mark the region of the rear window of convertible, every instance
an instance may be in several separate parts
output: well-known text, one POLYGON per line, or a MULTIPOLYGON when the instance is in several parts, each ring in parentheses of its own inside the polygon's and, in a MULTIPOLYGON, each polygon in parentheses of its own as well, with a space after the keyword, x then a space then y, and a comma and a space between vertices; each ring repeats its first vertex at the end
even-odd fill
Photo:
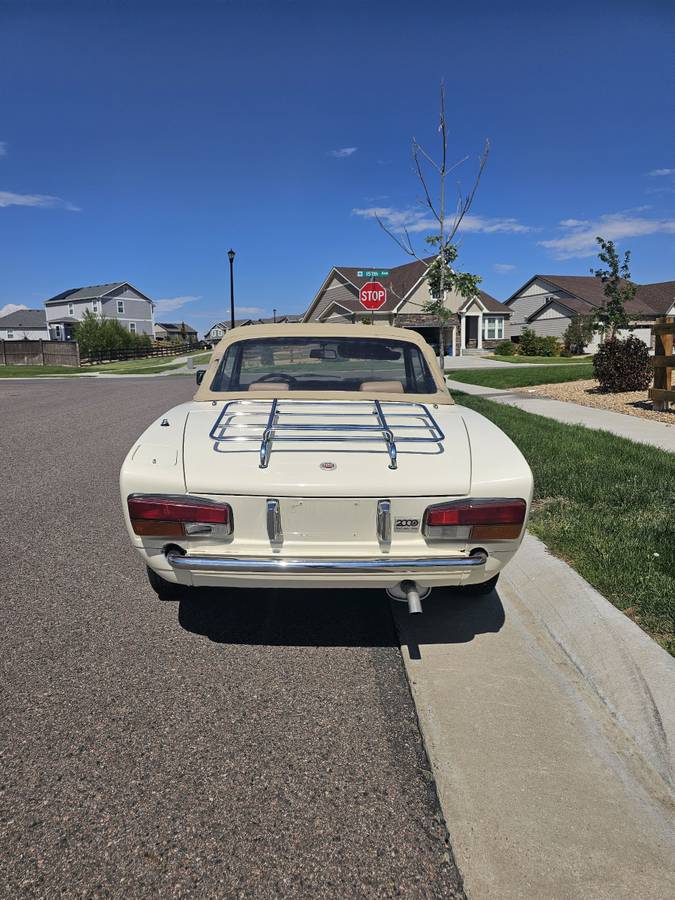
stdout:
POLYGON ((390 393, 423 394, 436 393, 438 389, 423 354, 415 344, 398 340, 359 338, 335 338, 276 337, 238 341, 228 346, 210 387, 211 391, 224 392, 257 391, 283 385, 282 390, 295 391, 380 391, 390 393))

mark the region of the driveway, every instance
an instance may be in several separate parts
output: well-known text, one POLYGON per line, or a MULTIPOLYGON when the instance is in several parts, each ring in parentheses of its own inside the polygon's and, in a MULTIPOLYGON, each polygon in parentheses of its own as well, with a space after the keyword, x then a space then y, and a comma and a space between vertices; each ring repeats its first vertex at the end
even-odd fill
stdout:
POLYGON ((189 399, 195 388, 190 378, 13 382, 0 385, 1 456, 0 523, 4 540, 0 613, 4 647, 0 660, 2 775, 0 794, 0 896, 248 897, 462 897, 462 893, 421 740, 388 604, 382 593, 339 594, 204 592, 195 602, 159 603, 122 526, 117 480, 122 457, 144 426, 170 405, 189 399))

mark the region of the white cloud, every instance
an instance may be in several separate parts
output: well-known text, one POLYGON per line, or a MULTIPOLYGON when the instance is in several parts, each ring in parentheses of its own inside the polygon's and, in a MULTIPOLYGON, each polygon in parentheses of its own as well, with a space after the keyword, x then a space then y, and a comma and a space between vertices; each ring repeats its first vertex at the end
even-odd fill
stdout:
POLYGON ((560 237, 539 242, 541 246, 549 250, 556 259, 566 259, 593 256, 597 250, 596 236, 600 235, 607 240, 619 241, 626 238, 640 237, 660 233, 675 233, 675 219, 650 219, 636 214, 644 208, 603 215, 593 221, 570 219, 564 220, 559 224, 565 233, 560 237))
MULTIPOLYGON (((366 218, 380 218, 385 225, 393 231, 401 233, 406 229, 411 233, 430 231, 434 232, 438 230, 438 224, 433 216, 425 210, 415 209, 397 209, 389 207, 354 208, 351 214, 366 218)), ((527 233, 533 229, 528 226, 521 224, 514 218, 492 218, 468 214, 464 218, 460 227, 460 231, 472 233, 527 233)))
POLYGON ((348 157, 352 155, 357 151, 358 147, 346 147, 344 148, 336 149, 329 151, 329 155, 336 158, 344 158, 348 157))
POLYGON ((675 168, 660 168, 652 170, 647 174, 650 176, 661 177, 666 176, 675 175, 675 168))
POLYGON ((0 157, 3 157, 7 155, 7 142, 3 141, 0 141, 0 157))
POLYGON ((27 305, 21 304, 8 303, 0 309, 0 317, 8 315, 16 311, 21 310, 28 309, 27 305))
POLYGON ((82 211, 70 202, 54 196, 35 194, 20 194, 4 191, 0 191, 0 208, 12 206, 16 206, 42 208, 61 208, 70 211, 82 211))
POLYGON ((156 305, 155 310, 156 313, 164 313, 173 311, 183 306, 188 303, 201 299, 199 296, 189 295, 184 295, 171 298, 163 298, 155 301, 156 305))
POLYGON ((494 271, 501 274, 507 273, 512 271, 516 269, 516 266, 512 264, 495 263, 493 266, 494 271))
POLYGON ((264 308, 253 306, 235 306, 235 312, 236 318, 260 316, 264 312, 264 308))

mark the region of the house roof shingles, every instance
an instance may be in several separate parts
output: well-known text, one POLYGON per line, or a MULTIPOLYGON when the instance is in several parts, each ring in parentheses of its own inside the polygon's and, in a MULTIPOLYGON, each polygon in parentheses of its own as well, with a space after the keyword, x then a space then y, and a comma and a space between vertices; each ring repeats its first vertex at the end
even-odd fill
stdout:
MULTIPOLYGON (((540 279, 574 296, 559 299, 559 302, 577 314, 588 315, 604 305, 606 301, 603 282, 597 276, 537 275, 530 280, 540 279)), ((645 316, 665 315, 675 301, 675 281, 637 285, 636 296, 626 304, 626 311, 636 317, 645 316)), ((527 319, 532 320, 547 306, 548 300, 527 319)), ((519 291, 506 302, 513 300, 519 291)))
POLYGON ((0 318, 0 329, 8 329, 47 330, 46 314, 44 310, 23 309, 14 311, 5 316, 0 318))
POLYGON ((101 297, 115 289, 123 286, 126 282, 111 283, 71 289, 65 291, 45 301, 46 305, 61 303, 65 301, 70 302, 80 300, 95 299, 101 297))
POLYGON ((162 328, 168 332, 173 331, 179 333, 184 329, 189 332, 197 333, 195 329, 185 323, 178 323, 180 324, 172 323, 156 322, 155 325, 162 328))

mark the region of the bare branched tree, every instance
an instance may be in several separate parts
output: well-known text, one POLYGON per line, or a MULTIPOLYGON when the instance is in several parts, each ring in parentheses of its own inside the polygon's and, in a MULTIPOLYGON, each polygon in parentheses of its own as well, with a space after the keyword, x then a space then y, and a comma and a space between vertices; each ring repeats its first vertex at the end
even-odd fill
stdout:
MULTIPOLYGON (((440 89, 440 117, 439 130, 441 146, 440 161, 436 161, 413 136, 412 143, 412 155, 415 171, 424 195, 420 203, 429 210, 438 227, 424 241, 435 248, 435 258, 428 266, 425 277, 428 283, 432 299, 421 307, 422 311, 437 318, 439 322, 439 354, 442 367, 445 353, 444 342, 447 323, 454 314, 445 305, 446 291, 454 291, 467 300, 476 296, 481 278, 476 275, 456 271, 452 264, 457 260, 458 250, 455 240, 463 220, 471 208, 489 155, 489 142, 486 140, 471 189, 464 195, 460 182, 456 182, 456 201, 454 211, 450 213, 447 207, 448 179, 469 157, 464 157, 453 163, 448 163, 448 139, 445 103, 445 89, 442 82, 440 89), (431 186, 428 174, 429 169, 437 183, 435 189, 431 186)), ((390 226, 376 212, 375 217, 379 225, 405 254, 427 266, 428 260, 419 255, 415 247, 409 230, 404 223, 399 232, 390 226)))

